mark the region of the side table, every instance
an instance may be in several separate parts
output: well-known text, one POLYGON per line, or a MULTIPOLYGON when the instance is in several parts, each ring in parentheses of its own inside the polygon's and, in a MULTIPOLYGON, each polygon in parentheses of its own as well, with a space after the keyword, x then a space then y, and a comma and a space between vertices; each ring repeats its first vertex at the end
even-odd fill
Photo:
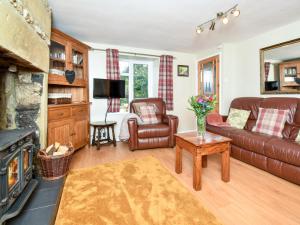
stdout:
POLYGON ((101 121, 97 121, 95 122, 91 122, 90 125, 93 129, 92 146, 97 146, 97 150, 101 149, 100 148, 100 145, 106 144, 110 144, 112 143, 115 147, 116 145, 116 140, 115 136, 114 127, 117 123, 116 121, 105 121, 107 122, 101 121), (102 130, 105 130, 107 134, 106 138, 102 138, 101 133, 102 130), (110 128, 112 132, 113 139, 110 138, 110 128))

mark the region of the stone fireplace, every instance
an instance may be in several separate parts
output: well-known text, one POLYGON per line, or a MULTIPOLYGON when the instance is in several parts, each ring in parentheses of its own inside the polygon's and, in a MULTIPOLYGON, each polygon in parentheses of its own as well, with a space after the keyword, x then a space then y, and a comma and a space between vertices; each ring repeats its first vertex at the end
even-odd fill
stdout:
POLYGON ((45 147, 46 143, 47 119, 47 75, 49 68, 49 50, 51 27, 51 10, 49 9, 47 0, 4 0, 0 2, 0 73, 0 180, 1 184, 0 189, 0 225, 6 220, 18 214, 26 202, 37 185, 37 181, 33 178, 34 164, 34 153, 39 149, 45 147))
POLYGON ((44 145, 43 134, 46 128, 43 126, 45 121, 45 113, 43 110, 45 102, 44 84, 46 75, 43 73, 34 73, 26 71, 10 72, 9 69, 0 71, 0 130, 8 130, 20 128, 32 128, 35 130, 36 136, 34 143, 37 148, 44 145))
POLYGON ((46 119, 43 119, 45 112, 44 110, 46 102, 44 99, 45 94, 44 86, 46 75, 41 72, 33 72, 21 70, 10 71, 11 67, 7 68, 4 64, 0 65, 0 181, 1 185, 0 198, 0 224, 19 213, 33 191, 37 185, 37 180, 33 179, 34 168, 33 160, 36 152, 44 145, 41 141, 45 129, 43 125, 46 119))

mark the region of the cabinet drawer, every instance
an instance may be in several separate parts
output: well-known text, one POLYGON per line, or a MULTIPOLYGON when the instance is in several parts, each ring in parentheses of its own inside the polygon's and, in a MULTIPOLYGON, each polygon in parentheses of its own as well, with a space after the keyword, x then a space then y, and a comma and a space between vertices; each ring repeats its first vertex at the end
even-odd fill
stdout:
POLYGON ((75 106, 77 107, 72 107, 72 116, 75 117, 88 117, 88 111, 86 106, 75 106))
POLYGON ((49 121, 53 120, 57 120, 61 119, 68 118, 71 116, 70 108, 63 108, 61 109, 53 109, 48 111, 48 119, 49 121))

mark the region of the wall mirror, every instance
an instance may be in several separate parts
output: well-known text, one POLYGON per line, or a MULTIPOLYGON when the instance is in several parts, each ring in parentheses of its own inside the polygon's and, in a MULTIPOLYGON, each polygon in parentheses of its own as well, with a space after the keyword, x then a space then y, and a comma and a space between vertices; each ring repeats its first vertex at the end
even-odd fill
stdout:
POLYGON ((293 94, 300 93, 300 39, 297 39, 264 48, 260 49, 260 63, 261 71, 260 75, 261 85, 261 94, 293 94))

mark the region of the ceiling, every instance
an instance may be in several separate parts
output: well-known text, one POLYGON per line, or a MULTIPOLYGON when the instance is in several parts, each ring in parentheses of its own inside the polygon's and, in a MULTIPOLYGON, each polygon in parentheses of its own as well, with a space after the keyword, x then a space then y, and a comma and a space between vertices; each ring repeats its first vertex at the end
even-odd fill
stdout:
POLYGON ((258 34, 292 22, 300 19, 300 0, 262 0, 258 1, 248 0, 153 0, 76 0, 69 1, 55 0, 48 0, 53 12, 54 27, 55 27, 83 41, 129 46, 141 48, 155 49, 195 53, 218 45, 227 42, 233 42, 252 37, 258 34), (241 14, 238 18, 234 18, 226 25, 217 22, 215 31, 209 33, 207 28, 205 32, 199 35, 195 34, 195 27, 200 24, 214 17, 217 12, 226 10, 238 3, 241 14))

